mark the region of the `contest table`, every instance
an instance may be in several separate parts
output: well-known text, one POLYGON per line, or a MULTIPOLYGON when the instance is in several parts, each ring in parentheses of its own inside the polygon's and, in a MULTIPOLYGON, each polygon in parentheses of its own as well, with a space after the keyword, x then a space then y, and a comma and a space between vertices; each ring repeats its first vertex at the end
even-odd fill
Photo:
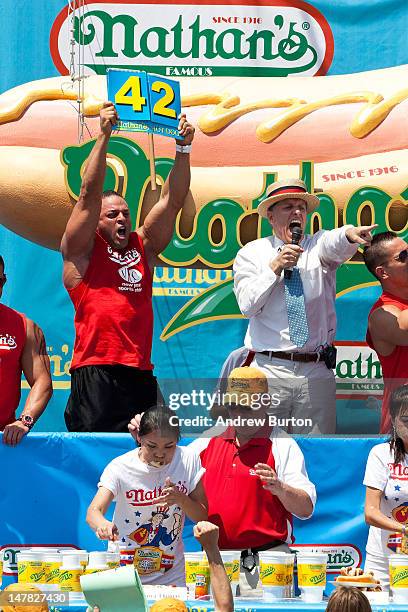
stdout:
MULTIPOLYGON (((259 600, 235 600, 235 604, 234 608, 235 612, 255 612, 268 610, 275 611, 287 610, 290 612, 321 612, 325 610, 327 605, 327 600, 320 603, 305 603, 299 598, 291 600, 286 600, 274 602, 266 602, 259 600)), ((214 606, 213 601, 187 601, 186 604, 189 612, 214 612, 214 606)), ((408 610, 408 605, 388 603, 389 604, 371 604, 373 612, 400 612, 408 610)), ((83 604, 78 603, 68 606, 50 607, 50 612, 86 612, 88 606, 83 604)))

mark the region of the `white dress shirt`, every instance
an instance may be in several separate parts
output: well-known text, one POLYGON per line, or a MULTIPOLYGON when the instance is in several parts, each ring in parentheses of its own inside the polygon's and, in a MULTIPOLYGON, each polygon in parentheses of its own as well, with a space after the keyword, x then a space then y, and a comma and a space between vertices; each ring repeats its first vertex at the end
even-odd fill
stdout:
POLYGON ((258 239, 247 244, 238 252, 234 264, 234 291, 242 314, 250 319, 245 339, 245 346, 256 351, 314 352, 321 346, 332 342, 335 336, 336 328, 335 298, 336 292, 336 270, 339 265, 354 255, 358 248, 358 244, 349 243, 345 234, 347 226, 329 231, 321 230, 312 236, 306 235, 299 244, 304 250, 297 263, 303 284, 306 312, 310 336, 303 347, 294 345, 289 336, 288 319, 285 298, 284 273, 277 277, 268 264, 275 259, 284 243, 275 236, 258 239))

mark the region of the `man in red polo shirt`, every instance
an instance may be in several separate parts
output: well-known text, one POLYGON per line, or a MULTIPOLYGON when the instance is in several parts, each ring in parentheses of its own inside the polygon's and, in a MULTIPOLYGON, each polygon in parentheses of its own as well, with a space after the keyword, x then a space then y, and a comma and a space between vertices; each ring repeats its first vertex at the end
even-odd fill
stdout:
MULTIPOLYGON (((241 594, 248 594, 259 587, 258 552, 272 549, 289 553, 289 545, 294 541, 292 521, 293 514, 301 519, 309 518, 313 512, 316 499, 315 487, 308 477, 302 452, 296 442, 281 429, 273 425, 275 417, 266 413, 271 410, 267 378, 260 369, 249 367, 238 367, 230 373, 223 402, 228 408, 230 422, 226 422, 224 427, 217 425, 190 444, 189 448, 200 455, 203 466, 206 470, 203 481, 208 500, 208 520, 219 526, 219 544, 221 550, 241 550, 241 594)), ((140 419, 136 417, 129 423, 129 431, 135 439, 140 419)))
MULTIPOLYGON (((52 394, 52 384, 50 374, 50 364, 46 349, 44 334, 37 324, 27 318, 22 314, 0 303, 0 431, 3 431, 3 443, 13 446, 19 443, 24 436, 29 432, 44 410, 52 394), (17 419, 15 414, 19 404, 21 393, 21 377, 22 371, 31 388, 21 415, 17 419)), ((0 298, 7 279, 4 270, 4 260, 0 255, 0 298)))
POLYGON ((233 423, 215 437, 202 437, 192 442, 190 448, 200 453, 202 464, 206 471, 203 481, 208 500, 208 519, 220 528, 219 544, 221 549, 242 549, 241 591, 257 588, 259 577, 257 568, 259 551, 274 549, 289 553, 289 546, 293 541, 292 514, 304 520, 312 515, 316 499, 315 487, 308 477, 302 452, 295 441, 281 430, 273 425, 274 417, 266 412, 271 409, 266 375, 255 367, 236 368, 230 373, 224 400, 233 423))
POLYGON ((364 257, 365 263, 369 270, 380 283, 383 291, 379 298, 372 307, 368 317, 367 344, 376 351, 382 368, 384 387, 380 433, 389 433, 391 429, 391 421, 389 409, 389 404, 393 390, 400 386, 408 384, 408 245, 406 241, 399 237, 393 232, 383 232, 374 236, 371 245, 364 250, 364 257))

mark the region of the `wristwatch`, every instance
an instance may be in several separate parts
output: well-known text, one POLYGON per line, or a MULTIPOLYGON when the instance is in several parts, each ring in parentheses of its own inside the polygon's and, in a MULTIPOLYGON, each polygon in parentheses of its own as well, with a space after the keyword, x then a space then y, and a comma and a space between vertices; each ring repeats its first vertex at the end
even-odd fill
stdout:
POLYGON ((24 426, 26 426, 30 431, 34 425, 34 418, 29 415, 23 413, 17 420, 22 422, 24 426))
POLYGON ((185 145, 176 144, 176 152, 184 153, 186 154, 191 152, 192 146, 191 144, 185 145))

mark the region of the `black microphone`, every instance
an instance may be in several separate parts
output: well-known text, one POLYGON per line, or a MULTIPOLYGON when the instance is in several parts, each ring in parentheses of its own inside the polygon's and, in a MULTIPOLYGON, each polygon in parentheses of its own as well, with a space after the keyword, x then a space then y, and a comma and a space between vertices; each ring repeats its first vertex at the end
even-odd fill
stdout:
MULTIPOLYGON (((293 245, 297 245, 300 243, 302 236, 302 230, 300 225, 296 224, 295 226, 294 224, 291 231, 292 235, 292 239, 291 244, 293 245)), ((290 279, 292 275, 292 272, 293 268, 286 268, 284 271, 284 278, 286 279, 290 279)))

